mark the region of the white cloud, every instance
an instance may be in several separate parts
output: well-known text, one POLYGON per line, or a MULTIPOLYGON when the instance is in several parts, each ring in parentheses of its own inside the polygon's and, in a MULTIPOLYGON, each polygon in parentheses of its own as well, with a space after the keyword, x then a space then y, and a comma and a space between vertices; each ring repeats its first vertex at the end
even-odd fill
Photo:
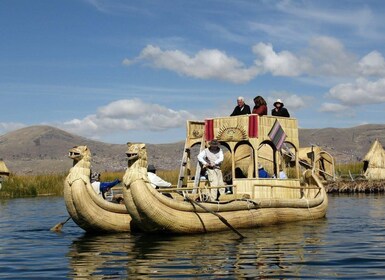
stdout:
POLYGON ((287 98, 286 99, 286 105, 287 107, 292 109, 295 110, 301 109, 307 107, 308 105, 306 101, 308 98, 294 94, 295 95, 291 95, 287 98))
POLYGON ((283 102, 285 107, 291 111, 294 111, 307 107, 312 98, 308 96, 299 96, 295 94, 291 94, 286 92, 273 92, 272 95, 267 98, 268 108, 273 108, 273 105, 276 100, 279 99, 283 102))
POLYGON ((264 72, 269 72, 276 76, 298 76, 309 70, 311 66, 310 62, 305 58, 301 58, 296 56, 290 52, 284 51, 277 53, 273 50, 273 46, 271 44, 259 43, 253 47, 253 52, 260 58, 255 61, 256 65, 263 69, 264 72))
POLYGON ((182 75, 202 79, 215 79, 227 81, 234 83, 247 83, 259 75, 270 74, 274 76, 295 77, 301 78, 306 77, 315 77, 320 79, 326 77, 333 80, 371 76, 385 76, 385 58, 377 51, 372 51, 360 59, 353 53, 347 50, 338 39, 326 36, 318 36, 311 39, 308 46, 297 54, 287 50, 275 51, 272 44, 261 42, 252 47, 252 51, 255 56, 254 62, 247 66, 236 58, 229 56, 224 52, 216 49, 204 49, 199 51, 194 55, 189 55, 180 50, 162 50, 159 46, 149 45, 143 49, 138 57, 131 59, 125 58, 122 63, 128 67, 136 63, 143 63, 156 68, 170 70, 182 75))
POLYGON ((100 138, 99 136, 118 131, 128 131, 132 130, 151 131, 160 131, 185 126, 186 120, 191 119, 195 119, 195 115, 183 110, 176 111, 157 104, 146 103, 139 99, 129 99, 127 100, 120 100, 112 102, 103 107, 99 108, 96 114, 89 115, 81 119, 75 119, 65 122, 61 127, 71 132, 88 137, 96 138, 100 138))
POLYGON ((346 4, 342 3, 341 7, 337 8, 337 6, 321 5, 327 1, 297 1, 285 0, 283 1, 279 1, 276 6, 280 12, 293 16, 297 19, 306 19, 310 25, 311 24, 317 22, 322 25, 341 26, 347 27, 351 29, 361 36, 373 38, 381 36, 379 32, 375 30, 378 24, 377 21, 380 20, 371 9, 363 2, 355 6, 351 3, 347 9, 346 4))
POLYGON ((340 84, 331 88, 327 94, 327 98, 328 97, 336 99, 340 101, 345 105, 360 105, 364 104, 385 103, 385 78, 380 79, 376 81, 370 81, 366 79, 362 78, 358 78, 354 83, 348 83, 340 84))
POLYGON ((361 59, 359 62, 360 72, 365 76, 372 76, 370 75, 377 76, 384 76, 385 74, 385 62, 384 58, 380 52, 376 51, 372 51, 361 59))
POLYGON ((324 76, 355 76, 357 73, 357 61, 356 56, 346 50, 341 42, 335 38, 324 36, 314 37, 311 41, 310 39, 309 47, 307 51, 308 57, 312 62, 313 68, 311 74, 317 76, 321 75, 324 76))
MULTIPOLYGON (((147 45, 141 52, 138 58, 134 59, 137 61, 141 60, 150 62, 154 67, 174 71, 180 74, 201 79, 209 79, 211 78, 230 81, 236 83, 242 83, 248 81, 258 74, 258 69, 253 66, 248 68, 243 65, 243 63, 232 57, 227 56, 227 54, 218 50, 214 49, 209 50, 205 49, 198 52, 195 56, 191 57, 179 50, 174 50, 162 51, 158 46, 147 45)), ((126 59, 123 61, 130 61, 126 59)))
POLYGON ((323 103, 320 108, 319 111, 322 112, 342 113, 348 109, 348 106, 342 105, 343 104, 331 103, 323 103))
POLYGON ((21 123, 11 122, 10 123, 0 122, 0 132, 1 134, 5 134, 5 133, 19 129, 20 129, 27 126, 27 125, 21 123))
POLYGON ((126 66, 128 66, 134 63, 135 62, 126 58, 124 60, 123 58, 122 64, 126 66))

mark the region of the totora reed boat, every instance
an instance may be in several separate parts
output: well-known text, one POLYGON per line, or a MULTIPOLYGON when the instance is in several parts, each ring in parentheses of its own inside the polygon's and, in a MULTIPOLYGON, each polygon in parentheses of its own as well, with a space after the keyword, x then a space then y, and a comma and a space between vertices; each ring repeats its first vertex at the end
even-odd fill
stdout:
POLYGON ((130 231, 132 219, 128 213, 125 205, 110 202, 104 199, 95 192, 90 183, 90 168, 91 152, 87 146, 77 146, 69 150, 69 157, 73 159, 73 166, 64 182, 64 197, 67 210, 74 222, 83 229, 88 232, 125 232, 130 231))
POLYGON ((245 228, 250 228, 280 223, 317 219, 325 217, 328 204, 327 196, 317 166, 319 157, 313 157, 313 163, 306 168, 301 167, 297 120, 292 118, 286 118, 253 115, 208 119, 203 122, 187 121, 187 134, 177 186, 173 188, 155 189, 150 185, 146 170, 147 164, 146 144, 128 143, 128 167, 123 179, 124 184, 123 193, 126 207, 134 222, 141 230, 149 232, 160 231, 179 233, 202 233, 245 228), (232 188, 230 194, 222 194, 217 201, 206 201, 207 193, 213 188, 203 176, 201 166, 197 162, 194 174, 191 167, 196 160, 196 154, 207 146, 207 142, 217 139, 225 153, 225 161, 221 168, 228 188, 232 188), (258 168, 262 164, 269 174, 271 178, 258 178, 258 168), (281 171, 286 173, 288 179, 278 179, 281 171))

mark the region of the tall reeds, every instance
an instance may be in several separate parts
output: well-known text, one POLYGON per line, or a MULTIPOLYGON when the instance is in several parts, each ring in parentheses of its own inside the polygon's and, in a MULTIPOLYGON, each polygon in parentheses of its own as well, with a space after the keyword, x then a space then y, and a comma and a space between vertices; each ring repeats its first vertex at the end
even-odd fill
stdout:
POLYGON ((32 175, 19 175, 9 174, 11 175, 2 182, 2 187, 0 191, 0 198, 9 198, 32 197, 46 195, 55 196, 59 196, 63 195, 63 186, 64 180, 67 174, 54 174, 32 175))

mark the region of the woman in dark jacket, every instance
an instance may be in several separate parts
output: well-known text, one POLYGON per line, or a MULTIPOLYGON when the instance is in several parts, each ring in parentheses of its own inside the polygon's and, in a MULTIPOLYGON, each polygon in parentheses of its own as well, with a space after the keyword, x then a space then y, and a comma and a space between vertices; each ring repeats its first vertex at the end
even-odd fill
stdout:
POLYGON ((277 99, 277 101, 273 104, 275 108, 273 109, 272 110, 272 116, 289 117, 290 117, 290 115, 288 111, 284 106, 283 101, 282 103, 281 99, 277 99))

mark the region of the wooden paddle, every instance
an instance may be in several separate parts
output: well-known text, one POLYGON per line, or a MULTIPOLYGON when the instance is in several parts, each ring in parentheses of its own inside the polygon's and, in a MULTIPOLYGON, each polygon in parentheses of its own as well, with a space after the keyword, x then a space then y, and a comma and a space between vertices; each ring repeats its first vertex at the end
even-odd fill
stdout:
POLYGON ((49 230, 55 232, 60 232, 65 223, 69 221, 71 219, 70 215, 64 222, 61 222, 57 224, 49 230))
POLYGON ((203 209, 207 212, 212 214, 216 216, 227 226, 239 236, 240 236, 242 239, 246 237, 244 236, 238 231, 229 223, 228 222, 224 217, 215 212, 211 210, 199 203, 192 199, 187 196, 184 198, 190 202, 190 203, 195 204, 202 208, 203 209))

